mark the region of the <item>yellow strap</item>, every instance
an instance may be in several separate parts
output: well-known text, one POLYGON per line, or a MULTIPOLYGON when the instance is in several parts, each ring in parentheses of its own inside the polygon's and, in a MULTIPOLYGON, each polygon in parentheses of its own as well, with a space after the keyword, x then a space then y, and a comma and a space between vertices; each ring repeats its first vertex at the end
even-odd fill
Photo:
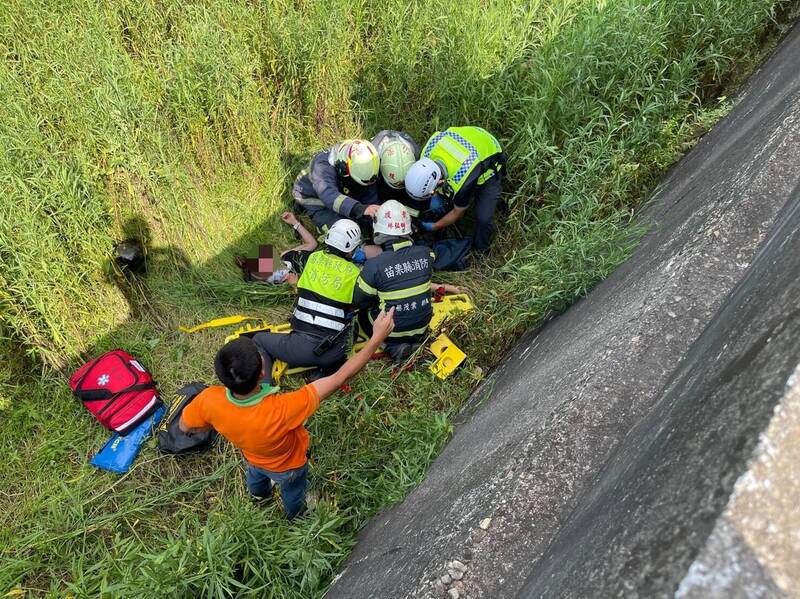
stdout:
POLYGON ((224 317, 208 321, 189 328, 183 326, 179 326, 179 331, 189 334, 205 329, 210 328, 226 326, 238 324, 247 320, 257 320, 258 317, 239 315, 231 315, 233 316, 224 317))

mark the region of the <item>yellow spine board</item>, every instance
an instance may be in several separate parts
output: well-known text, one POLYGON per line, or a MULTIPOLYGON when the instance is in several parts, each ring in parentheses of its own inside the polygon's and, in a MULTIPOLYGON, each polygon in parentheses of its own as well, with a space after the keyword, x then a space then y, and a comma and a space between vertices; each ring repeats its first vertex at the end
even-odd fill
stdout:
POLYGON ((461 363, 465 360, 466 356, 446 335, 442 334, 431 344, 431 351, 436 356, 436 360, 431 364, 430 369, 438 378, 445 379, 456 370, 461 363))
POLYGON ((205 329, 233 325, 248 320, 258 320, 254 317, 241 315, 231 315, 233 316, 224 317, 205 322, 192 327, 179 326, 179 331, 189 334, 205 329))
POLYGON ((260 332, 285 333, 289 333, 291 331, 291 327, 289 323, 275 324, 271 324, 263 320, 259 323, 247 324, 241 327, 225 338, 225 344, 235 339, 244 334, 248 334, 260 332))
POLYGON ((474 310, 474 306, 467 294, 453 294, 455 295, 444 296, 441 301, 433 303, 433 315, 429 326, 432 331, 435 330, 450 316, 460 312, 468 312, 474 310))

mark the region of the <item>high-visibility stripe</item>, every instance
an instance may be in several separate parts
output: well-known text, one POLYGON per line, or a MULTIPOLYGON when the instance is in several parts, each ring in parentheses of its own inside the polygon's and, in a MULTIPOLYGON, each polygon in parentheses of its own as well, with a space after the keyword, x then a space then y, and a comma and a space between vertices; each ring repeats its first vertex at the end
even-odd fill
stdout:
MULTIPOLYGON (((466 150, 457 143, 451 136, 446 134, 447 135, 440 140, 440 146, 456 158, 462 162, 466 160, 470 157, 472 147, 471 144, 463 143, 468 149, 466 150)), ((462 141, 460 138, 458 141, 462 141)))
MULTIPOLYGON (((388 335, 390 338, 403 337, 418 335, 423 334, 427 332, 429 328, 428 323, 425 326, 410 330, 406 331, 394 331, 388 335)), ((371 311, 367 315, 369 321, 372 326, 375 320, 371 311)), ((385 308, 381 307, 381 311, 385 308)))
POLYGON ((481 185, 494 176, 500 171, 500 165, 498 165, 494 168, 491 168, 486 171, 478 178, 477 183, 481 185))
POLYGON ((404 241, 393 244, 392 247, 393 250, 398 250, 407 247, 411 247, 413 244, 413 242, 409 240, 405 241, 404 241))
POLYGON ((330 329, 337 331, 341 331, 345 328, 345 324, 319 316, 315 316, 302 311, 296 308, 294 312, 294 317, 301 321, 317 326, 330 329))
POLYGON ((394 331, 388 335, 390 338, 403 337, 423 334, 428 331, 428 325, 415 329, 407 331, 394 331))
POLYGON ((300 194, 293 196, 297 203, 306 208, 311 207, 325 207, 324 203, 321 199, 314 197, 307 197, 300 194))
POLYGON ((340 209, 342 205, 347 197, 347 196, 341 194, 336 197, 333 203, 332 209, 336 212, 340 212, 340 209))
POLYGON ((361 290, 370 295, 375 295, 378 293, 377 289, 365 282, 361 276, 358 277, 357 283, 361 290))
POLYGON ((394 300, 403 299, 418 295, 427 292, 431 291, 430 281, 426 283, 409 288, 386 292, 378 291, 378 295, 381 300, 394 300))
POLYGON ((345 318, 345 313, 342 309, 315 301, 300 297, 298 300, 298 305, 302 307, 332 316, 341 318, 345 318))

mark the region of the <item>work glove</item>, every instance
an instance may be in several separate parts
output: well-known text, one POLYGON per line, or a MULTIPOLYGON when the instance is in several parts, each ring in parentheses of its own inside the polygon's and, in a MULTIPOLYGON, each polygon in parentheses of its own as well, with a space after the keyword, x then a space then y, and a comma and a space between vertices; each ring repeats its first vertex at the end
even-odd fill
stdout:
POLYGON ((422 222, 421 225, 422 229, 426 231, 433 231, 434 223, 432 222, 422 222))
POLYGON ((352 262, 359 265, 363 264, 367 260, 364 250, 359 246, 354 252, 352 258, 352 262))
POLYGON ((445 212, 445 204, 443 199, 437 195, 433 195, 430 201, 430 211, 434 213, 441 213, 445 212))

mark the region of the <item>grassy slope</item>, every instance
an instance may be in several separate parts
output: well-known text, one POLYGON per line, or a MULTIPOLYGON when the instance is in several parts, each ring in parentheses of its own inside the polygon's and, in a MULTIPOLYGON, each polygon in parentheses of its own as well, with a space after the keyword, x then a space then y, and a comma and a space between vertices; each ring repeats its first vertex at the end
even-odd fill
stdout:
POLYGON ((449 419, 514 333, 574 301, 622 260, 631 247, 630 210, 699 124, 720 111, 704 101, 754 45, 776 3, 772 0, 566 0, 422 3, 349 1, 313 2, 155 2, 151 0, 53 3, 14 0, 0 5, 0 186, 0 453, 0 592, 18 586, 37 592, 124 596, 224 596, 246 586, 258 596, 303 597, 320 593, 351 546, 355 530, 382 505, 398 500, 417 481, 450 432, 449 419), (240 311, 281 319, 291 303, 287 292, 248 287, 238 282, 230 258, 264 239, 285 247, 292 241, 275 216, 289 205, 288 188, 298 168, 314 150, 344 136, 369 135, 381 127, 403 128, 422 140, 438 127, 477 123, 496 133, 509 151, 508 211, 493 260, 465 277, 480 305, 478 313, 449 330, 470 355, 470 363, 445 384, 434 380, 423 369, 391 381, 385 366, 374 364, 354 384, 355 392, 329 400, 309 423, 314 441, 313 484, 323 499, 312 518, 289 528, 275 509, 259 510, 246 499, 237 452, 224 445, 212 455, 175 461, 146 448, 130 475, 122 479, 93 470, 85 462, 106 437, 77 406, 53 368, 73 367, 79 354, 122 345, 151 365, 166 396, 187 379, 212 380, 211 358, 226 331, 179 335, 177 325, 240 311), (148 286, 149 306, 133 310, 103 272, 112 240, 130 232, 149 235, 155 248, 148 286))

